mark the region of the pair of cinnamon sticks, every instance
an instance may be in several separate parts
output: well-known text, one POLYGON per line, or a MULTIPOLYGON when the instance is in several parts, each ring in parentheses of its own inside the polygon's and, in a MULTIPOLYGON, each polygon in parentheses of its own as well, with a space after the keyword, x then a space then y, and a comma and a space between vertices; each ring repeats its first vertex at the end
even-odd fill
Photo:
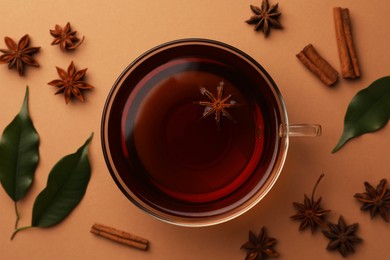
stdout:
MULTIPOLYGON (((360 77, 360 70, 356 51, 353 43, 351 25, 349 11, 347 8, 335 7, 333 10, 337 43, 341 68, 342 78, 353 79, 360 77)), ((312 44, 308 44, 301 52, 297 54, 297 58, 325 84, 330 86, 336 83, 338 79, 338 73, 325 59, 321 57, 312 44)))
POLYGON ((97 235, 122 244, 142 250, 147 250, 148 248, 149 243, 147 239, 143 238, 127 232, 116 229, 115 228, 100 224, 95 223, 91 228, 90 232, 97 235))

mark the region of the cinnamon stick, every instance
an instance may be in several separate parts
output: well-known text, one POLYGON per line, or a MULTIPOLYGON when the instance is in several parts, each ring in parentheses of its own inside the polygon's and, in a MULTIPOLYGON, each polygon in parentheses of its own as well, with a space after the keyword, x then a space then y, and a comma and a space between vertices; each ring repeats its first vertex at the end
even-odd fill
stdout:
POLYGON ((352 37, 351 23, 350 20, 349 9, 347 8, 335 7, 333 10, 335 26, 337 44, 339 53, 339 57, 341 66, 341 73, 344 78, 353 79, 360 77, 361 73, 360 70, 357 56, 352 37))
POLYGON ((321 57, 312 44, 309 44, 302 49, 296 56, 303 64, 306 67, 318 77, 325 84, 330 86, 336 83, 338 78, 338 73, 325 59, 321 57))
POLYGON ((90 232, 113 241, 129 246, 143 250, 147 250, 149 244, 148 240, 130 233, 123 231, 101 224, 99 224, 95 223, 91 228, 90 232))

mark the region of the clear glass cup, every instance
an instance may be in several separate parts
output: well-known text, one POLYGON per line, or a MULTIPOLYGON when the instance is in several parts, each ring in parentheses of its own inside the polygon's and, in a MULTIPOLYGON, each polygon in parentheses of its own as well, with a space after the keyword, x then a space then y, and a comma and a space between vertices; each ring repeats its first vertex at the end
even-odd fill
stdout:
POLYGON ((281 94, 276 85, 260 64, 242 51, 223 43, 205 39, 183 39, 163 44, 150 50, 131 63, 118 78, 109 94, 104 108, 101 127, 103 152, 107 166, 114 180, 122 192, 137 206, 148 214, 168 223, 185 226, 206 226, 221 223, 237 217, 255 206, 271 189, 281 173, 287 155, 290 137, 321 135, 321 126, 314 124, 289 124, 287 110, 281 94), (206 89, 215 96, 240 105, 235 108, 228 108, 220 114, 219 122, 214 121, 216 114, 202 118, 211 108, 198 105, 210 96, 203 95, 206 89), (217 85, 226 87, 219 94, 217 85))

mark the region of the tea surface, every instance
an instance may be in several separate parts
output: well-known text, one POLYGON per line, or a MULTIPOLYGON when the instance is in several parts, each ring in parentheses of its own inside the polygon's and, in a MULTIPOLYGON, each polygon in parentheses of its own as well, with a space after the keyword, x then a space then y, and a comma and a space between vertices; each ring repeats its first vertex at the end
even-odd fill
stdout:
POLYGON ((270 138, 264 130, 264 117, 259 102, 249 95, 245 85, 231 75, 229 68, 212 60, 193 58, 174 60, 158 67, 146 75, 137 85, 127 101, 126 108, 122 118, 123 138, 123 150, 134 170, 133 174, 142 175, 144 179, 150 182, 154 189, 180 201, 195 203, 211 202, 230 195, 247 182, 255 171, 259 172, 258 168, 264 151, 265 138, 270 138), (214 114, 202 119, 203 114, 210 108, 199 105, 198 101, 211 101, 208 97, 202 94, 202 87, 217 97, 217 87, 222 80, 223 84, 222 99, 232 94, 230 100, 240 106, 225 109, 233 120, 222 114, 219 127, 214 114))

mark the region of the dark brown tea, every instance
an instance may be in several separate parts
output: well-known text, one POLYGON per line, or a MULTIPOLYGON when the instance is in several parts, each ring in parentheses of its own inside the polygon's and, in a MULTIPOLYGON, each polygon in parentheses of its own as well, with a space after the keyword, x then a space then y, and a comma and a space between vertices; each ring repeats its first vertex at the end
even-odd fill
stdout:
POLYGON ((121 121, 121 138, 123 154, 125 155, 129 169, 129 181, 134 193, 147 203, 168 212, 196 211, 205 212, 218 209, 237 202, 250 195, 269 171, 269 167, 274 159, 277 121, 272 107, 265 98, 270 93, 262 92, 267 86, 261 86, 258 81, 236 71, 229 65, 216 60, 196 56, 175 58, 155 67, 138 80, 125 103, 121 121), (234 104, 220 111, 214 110, 210 103, 216 104, 224 99, 226 104, 234 104), (213 96, 205 95, 205 90, 213 96))

